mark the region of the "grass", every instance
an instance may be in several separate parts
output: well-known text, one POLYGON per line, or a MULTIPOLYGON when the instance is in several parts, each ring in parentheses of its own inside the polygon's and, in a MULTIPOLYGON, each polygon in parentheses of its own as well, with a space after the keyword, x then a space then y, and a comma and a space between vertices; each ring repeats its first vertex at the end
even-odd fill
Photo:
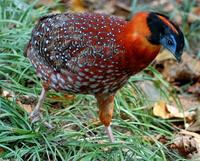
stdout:
POLYGON ((169 100, 169 97, 174 97, 170 86, 154 68, 150 67, 146 71, 153 73, 153 77, 143 72, 131 78, 126 86, 118 92, 115 101, 115 111, 112 124, 113 130, 117 141, 113 144, 109 142, 107 137, 104 132, 104 127, 96 120, 98 111, 94 97, 89 95, 77 95, 74 100, 67 100, 60 103, 64 108, 55 109, 51 107, 53 101, 50 96, 58 94, 53 91, 49 91, 48 98, 44 105, 44 119, 34 124, 29 121, 28 113, 21 107, 17 103, 21 96, 25 96, 37 98, 41 89, 41 82, 37 77, 29 61, 23 56, 25 45, 30 37, 31 31, 37 19, 51 11, 52 6, 47 7, 45 6, 35 7, 36 0, 31 4, 16 0, 0 0, 0 81, 0 90, 5 90, 12 91, 12 98, 0 97, 0 158, 12 160, 34 160, 59 160, 87 161, 92 160, 111 160, 115 161, 126 160, 156 161, 177 160, 184 160, 181 156, 174 151, 170 150, 167 145, 162 144, 152 137, 156 135, 161 135, 165 136, 169 139, 173 137, 173 128, 171 125, 172 120, 163 120, 152 116, 150 108, 152 104, 152 100, 148 99, 135 82, 146 80, 151 81, 157 85, 162 99, 169 100), (42 121, 49 121, 54 125, 54 129, 50 130, 45 127, 42 121), (145 140, 145 136, 154 139, 154 143, 145 140))

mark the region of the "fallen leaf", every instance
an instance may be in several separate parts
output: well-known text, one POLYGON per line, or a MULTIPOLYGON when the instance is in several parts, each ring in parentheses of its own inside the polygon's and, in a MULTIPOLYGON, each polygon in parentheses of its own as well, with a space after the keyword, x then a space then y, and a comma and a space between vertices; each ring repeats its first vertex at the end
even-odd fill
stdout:
POLYGON ((70 100, 74 100, 75 96, 74 95, 64 94, 63 98, 64 97, 66 99, 70 100))
POLYGON ((183 54, 181 63, 177 63, 174 59, 174 55, 173 57, 168 50, 164 50, 160 52, 160 53, 156 58, 156 67, 162 74, 165 79, 170 82, 174 82, 180 84, 178 85, 183 85, 189 83, 198 81, 198 78, 200 78, 200 61, 194 56, 190 54, 190 55, 185 52, 183 54))
POLYGON ((75 96, 73 95, 66 94, 62 95, 52 95, 48 97, 56 101, 61 101, 70 100, 74 100, 75 96))
POLYGON ((185 52, 184 52, 182 56, 182 60, 184 64, 188 65, 189 68, 192 72, 194 74, 198 77, 200 77, 200 63, 199 59, 195 58, 195 57, 190 55, 185 52))
POLYGON ((70 0, 69 4, 70 2, 70 6, 72 10, 72 11, 77 12, 84 12, 85 10, 84 4, 82 0, 70 0))
MULTIPOLYGON (((190 93, 195 94, 195 95, 200 96, 200 78, 196 83, 189 87, 187 91, 190 93)), ((200 97, 199 97, 199 98, 200 98, 200 97)))
POLYGON ((2 91, 2 95, 1 93, 2 97, 4 97, 10 99, 14 97, 15 97, 15 96, 14 92, 6 89, 3 89, 2 91))
POLYGON ((163 76, 167 81, 172 82, 176 82, 182 85, 192 82, 198 81, 197 80, 200 76, 200 63, 197 59, 192 57, 193 56, 186 54, 188 53, 183 53, 182 57, 182 61, 181 63, 177 63, 176 61, 170 59, 166 61, 164 61, 163 65, 164 67, 162 72, 163 76))
POLYGON ((200 155, 200 135, 196 133, 187 131, 185 130, 181 130, 175 137, 174 141, 173 139, 173 144, 174 145, 170 146, 178 150, 180 153, 189 157, 192 158, 193 155, 200 155))
POLYGON ((19 101, 17 101, 17 104, 25 110, 26 112, 31 113, 32 111, 32 106, 29 104, 23 104, 19 101))
POLYGON ((171 118, 171 114, 169 112, 166 107, 166 103, 163 101, 158 101, 160 102, 156 102, 154 105, 153 110, 153 114, 156 116, 160 117, 164 119, 167 119, 171 118))
POLYGON ((149 142, 153 144, 154 143, 157 141, 158 141, 163 144, 166 144, 169 140, 167 137, 159 134, 158 135, 146 136, 143 137, 144 140, 149 142))
POLYGON ((188 125, 187 129, 186 130, 195 132, 199 132, 200 130, 200 105, 196 110, 196 116, 194 121, 188 125))
MULTIPOLYGON (((181 103, 184 110, 184 111, 191 110, 189 111, 194 110, 196 110, 199 106, 200 108, 200 100, 197 99, 199 98, 192 96, 194 95, 178 95, 178 97, 181 103)), ((175 107, 175 102, 173 104, 175 107)))
POLYGON ((6 90, 3 90, 2 95, 4 97, 10 97, 10 92, 6 90))
POLYGON ((153 110, 153 114, 156 116, 160 117, 164 119, 175 118, 185 118, 189 120, 195 116, 195 112, 193 111, 181 111, 177 108, 174 106, 166 104, 164 101, 159 101, 154 104, 153 110))
POLYGON ((169 112, 171 115, 171 117, 180 118, 189 118, 193 117, 196 113, 192 111, 191 112, 185 111, 181 111, 177 108, 174 106, 173 106, 166 104, 166 107, 169 112))

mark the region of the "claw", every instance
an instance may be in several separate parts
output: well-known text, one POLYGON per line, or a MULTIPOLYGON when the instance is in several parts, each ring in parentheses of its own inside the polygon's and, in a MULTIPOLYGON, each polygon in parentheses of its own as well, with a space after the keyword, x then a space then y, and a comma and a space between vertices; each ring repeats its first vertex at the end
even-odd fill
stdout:
MULTIPOLYGON (((41 112, 39 110, 37 111, 34 110, 30 115, 29 117, 31 121, 31 123, 34 123, 40 120, 42 120, 43 116, 41 112)), ((43 124, 49 129, 53 129, 54 128, 51 124, 46 121, 44 121, 43 124)))
POLYGON ((31 121, 31 123, 35 123, 36 122, 42 118, 42 113, 41 115, 40 110, 36 110, 38 111, 34 110, 30 115, 29 117, 31 121))

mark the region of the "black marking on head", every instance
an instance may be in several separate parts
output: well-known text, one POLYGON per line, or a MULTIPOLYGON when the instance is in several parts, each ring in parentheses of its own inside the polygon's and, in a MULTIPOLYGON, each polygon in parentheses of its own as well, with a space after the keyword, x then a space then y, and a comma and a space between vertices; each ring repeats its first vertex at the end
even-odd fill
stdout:
POLYGON ((147 23, 151 33, 150 37, 148 37, 148 40, 153 44, 157 45, 161 44, 161 39, 165 38, 170 37, 170 35, 174 37, 175 42, 174 42, 169 39, 169 41, 167 40, 165 48, 168 44, 168 46, 173 45, 173 43, 176 43, 176 46, 175 53, 172 53, 177 57, 181 57, 184 46, 184 36, 178 25, 177 25, 171 21, 170 21, 168 17, 162 14, 154 12, 150 12, 149 16, 147 18, 147 23), (167 20, 170 24, 169 26, 166 22, 159 17, 162 17, 167 20))
POLYGON ((153 44, 160 44, 160 36, 165 34, 165 29, 163 23, 158 17, 156 14, 157 13, 152 13, 152 12, 148 15, 147 19, 147 23, 149 28, 151 32, 151 34, 149 38, 147 39, 153 44))

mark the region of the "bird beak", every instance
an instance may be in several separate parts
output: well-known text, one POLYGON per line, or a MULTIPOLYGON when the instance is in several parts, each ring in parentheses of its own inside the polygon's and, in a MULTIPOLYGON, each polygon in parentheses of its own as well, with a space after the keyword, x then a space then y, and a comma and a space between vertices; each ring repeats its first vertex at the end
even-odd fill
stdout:
POLYGON ((176 53, 174 54, 173 54, 178 62, 179 64, 181 61, 181 54, 177 53, 176 53))
POLYGON ((181 61, 182 50, 177 50, 177 44, 173 36, 169 35, 164 37, 162 37, 164 38, 160 40, 160 42, 163 46, 165 48, 175 57, 178 62, 182 62, 181 61), (170 45, 167 43, 169 38, 171 38, 173 41, 173 45, 170 45))
POLYGON ((175 52, 169 49, 167 49, 174 57, 177 61, 179 64, 181 62, 181 58, 182 52, 175 52))

